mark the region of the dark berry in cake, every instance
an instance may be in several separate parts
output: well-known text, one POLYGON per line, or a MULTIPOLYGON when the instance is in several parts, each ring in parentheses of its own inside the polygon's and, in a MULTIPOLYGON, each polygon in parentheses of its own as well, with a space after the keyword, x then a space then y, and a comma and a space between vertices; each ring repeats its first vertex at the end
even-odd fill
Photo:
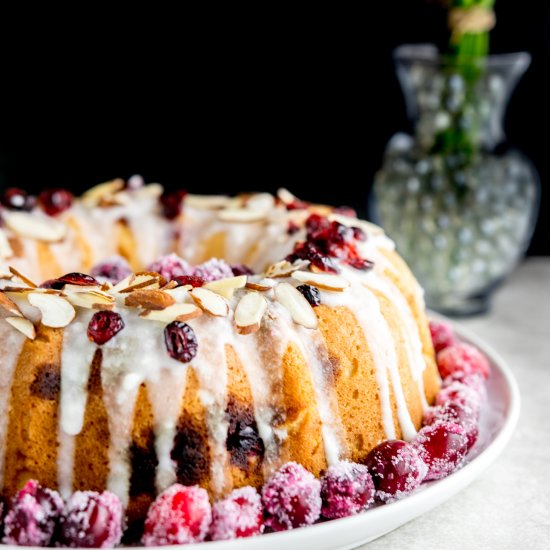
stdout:
POLYGON ((195 333, 189 325, 180 321, 173 321, 164 328, 164 337, 167 350, 169 354, 172 358, 184 363, 191 361, 195 356, 198 350, 198 344, 195 333))
POLYGON ((457 343, 442 350, 437 356, 438 367, 441 375, 444 378, 453 373, 475 374, 479 374, 486 379, 490 376, 490 367, 489 362, 485 356, 475 347, 466 343, 457 343))
POLYGON ((164 192, 159 199, 163 214, 166 218, 171 220, 177 218, 181 214, 183 206, 183 202, 187 193, 186 191, 182 190, 177 190, 170 192, 164 192))
POLYGON ((72 206, 74 199, 74 195, 68 190, 60 188, 56 188, 52 189, 48 189, 40 193, 37 201, 46 214, 51 216, 55 216, 67 210, 72 206))
POLYGON ((125 324, 121 316, 115 311, 98 311, 93 315, 88 326, 87 333, 89 340, 99 345, 103 345, 111 339, 124 328, 125 324))
POLYGON ((132 271, 126 259, 120 256, 113 256, 97 264, 92 268, 91 273, 93 276, 111 282, 112 284, 116 284, 130 275, 132 271))
POLYGON ((313 308, 321 304, 321 295, 319 290, 315 287, 308 284, 298 285, 297 289, 306 299, 313 308))
POLYGON ((309 261, 311 265, 320 271, 332 273, 338 273, 338 269, 334 261, 326 254, 316 247, 316 245, 310 242, 302 242, 296 244, 293 253, 289 254, 286 258, 287 261, 292 262, 299 260, 305 260, 309 261))
POLYGON ((328 468, 321 480, 322 516, 328 519, 335 519, 349 516, 363 511, 373 504, 375 492, 374 483, 366 465, 343 461, 328 468))
POLYGON ((34 208, 36 201, 35 197, 31 196, 27 192, 20 188, 10 187, 4 191, 0 198, 0 203, 5 207, 12 210, 29 211, 34 208))
POLYGON ((230 266, 233 274, 233 276, 249 275, 253 275, 254 273, 252 269, 247 266, 243 264, 234 264, 230 266))

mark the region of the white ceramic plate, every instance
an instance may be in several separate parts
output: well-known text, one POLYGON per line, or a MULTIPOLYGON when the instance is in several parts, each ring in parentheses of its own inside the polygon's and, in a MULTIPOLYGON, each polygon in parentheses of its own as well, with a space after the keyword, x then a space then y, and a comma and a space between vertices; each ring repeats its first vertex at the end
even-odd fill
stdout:
MULTIPOLYGON (((296 530, 222 542, 210 542, 193 545, 162 547, 177 550, 281 550, 302 550, 309 547, 317 550, 354 548, 379 537, 401 526, 437 506, 463 489, 487 468, 500 454, 511 437, 519 415, 519 391, 512 374, 502 359, 492 348, 464 329, 456 327, 456 332, 461 339, 477 346, 488 356, 492 364, 492 374, 487 383, 488 401, 481 413, 479 439, 469 454, 463 467, 444 479, 424 484, 413 494, 400 501, 377 507, 352 517, 335 520, 296 530)), ((2 549, 20 550, 6 545, 2 549)))

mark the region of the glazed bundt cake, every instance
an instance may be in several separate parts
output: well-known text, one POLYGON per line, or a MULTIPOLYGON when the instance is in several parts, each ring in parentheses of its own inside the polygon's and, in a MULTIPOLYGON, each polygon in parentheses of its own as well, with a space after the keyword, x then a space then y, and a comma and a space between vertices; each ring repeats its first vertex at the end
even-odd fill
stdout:
POLYGON ((17 189, 4 195, 0 236, 1 305, 0 338, 0 482, 4 497, 11 497, 30 477, 68 496, 73 490, 111 490, 121 498, 131 520, 143 517, 156 494, 174 482, 202 485, 215 498, 245 484, 259 487, 272 472, 290 459, 300 463, 316 475, 343 457, 360 463, 380 441, 393 438, 412 439, 421 425, 423 413, 440 387, 421 289, 380 228, 357 219, 351 210, 306 204, 282 189, 276 198, 264 193, 232 197, 165 193, 158 184, 129 183, 117 180, 99 185, 77 199, 61 189, 42 193, 35 204, 17 189))

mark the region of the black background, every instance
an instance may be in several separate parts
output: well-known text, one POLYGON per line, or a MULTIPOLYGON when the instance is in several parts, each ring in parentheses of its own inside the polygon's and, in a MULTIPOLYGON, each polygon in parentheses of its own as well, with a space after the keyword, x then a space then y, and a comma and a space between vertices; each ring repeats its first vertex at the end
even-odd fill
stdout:
MULTIPOLYGON (((148 180, 200 192, 229 192, 276 189, 284 185, 304 199, 353 206, 364 214, 372 179, 381 162, 384 145, 395 131, 409 129, 391 58, 393 47, 406 42, 434 42, 442 47, 447 39, 444 10, 435 2, 416 0, 385 0, 376 5, 364 2, 357 10, 314 4, 299 14, 294 4, 271 6, 261 13, 255 4, 217 8, 203 14, 170 12, 89 13, 43 11, 3 18, 0 141, 0 186, 15 185, 35 191, 47 186, 64 186, 77 192, 106 179, 140 173, 148 180)), ((525 50, 532 54, 532 64, 513 96, 506 119, 508 141, 528 154, 538 168, 542 183, 542 207, 530 254, 550 254, 550 199, 546 183, 550 176, 550 6, 543 0, 496 0, 497 25, 491 34, 491 51, 497 53, 525 50)))

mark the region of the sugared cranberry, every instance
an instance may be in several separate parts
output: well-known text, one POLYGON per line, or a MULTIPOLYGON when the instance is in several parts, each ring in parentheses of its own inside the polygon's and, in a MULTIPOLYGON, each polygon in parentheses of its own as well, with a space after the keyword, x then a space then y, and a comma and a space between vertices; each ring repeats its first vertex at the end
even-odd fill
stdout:
POLYGON ((0 203, 5 207, 12 210, 29 211, 33 209, 36 202, 35 198, 20 188, 11 187, 6 189, 0 198, 0 203))
POLYGON ((180 321, 173 321, 165 327, 164 331, 165 345, 170 356, 174 359, 183 363, 191 361, 196 355, 198 349, 198 345, 195 333, 189 325, 180 321))
POLYGON ((458 343, 442 350, 437 356, 438 367, 441 375, 444 378, 452 373, 459 372, 466 374, 479 374, 486 379, 490 376, 490 367, 488 359, 475 347, 465 343, 458 343))
POLYGON ((343 461, 335 465, 330 466, 321 480, 322 514, 326 519, 335 519, 349 516, 365 510, 374 502, 375 487, 367 466, 343 461))
POLYGON ((89 323, 87 331, 88 339, 98 345, 103 345, 111 339, 124 328, 125 324, 121 316, 117 312, 105 310, 94 313, 89 323))
POLYGON ((421 457, 428 467, 428 472, 425 479, 428 480, 440 479, 450 474, 464 458, 467 452, 469 444, 465 429, 458 424, 450 422, 438 422, 432 425, 423 427, 418 433, 413 444, 421 457))
POLYGON ((74 199, 73 194, 68 190, 60 188, 49 189, 42 192, 39 196, 38 201, 43 210, 50 216, 55 216, 63 212, 72 206, 74 199))
POLYGON ((464 428, 468 442, 468 451, 472 448, 476 441, 478 436, 478 413, 471 408, 458 403, 449 402, 442 405, 429 408, 424 415, 423 424, 427 426, 432 425, 438 422, 449 422, 458 424, 464 428))
POLYGON ((213 258, 195 267, 193 274, 200 277, 208 282, 231 277, 233 276, 233 271, 230 265, 223 260, 213 258))
POLYGON ((311 242, 302 242, 296 244, 293 252, 285 258, 287 261, 292 262, 299 260, 307 260, 316 268, 321 271, 332 273, 336 273, 339 271, 333 260, 327 255, 323 253, 311 242))
POLYGON ((183 201, 188 192, 181 190, 177 190, 172 192, 164 192, 160 198, 160 202, 164 216, 168 219, 174 219, 180 215, 182 211, 183 201))
POLYGON ((172 280, 177 277, 187 275, 193 275, 193 270, 188 262, 173 253, 168 255, 163 256, 148 266, 147 271, 159 273, 162 277, 168 281, 172 280))
POLYGON ((453 329, 450 324, 431 320, 429 325, 431 336, 434 348, 437 353, 448 347, 458 343, 453 329))
POLYGON ((126 259, 120 256, 113 256, 97 264, 92 268, 91 273, 94 277, 97 277, 115 284, 121 281, 130 275, 132 271, 126 259))
POLYGON ((63 501, 57 492, 41 487, 36 480, 29 480, 23 488, 13 499, 9 510, 4 521, 4 534, 3 543, 8 544, 26 546, 49 546, 63 509, 63 501))
POLYGON ((101 493, 90 491, 75 491, 68 501, 60 522, 59 537, 59 544, 69 547, 102 548, 112 548, 120 542, 123 529, 123 510, 121 501, 117 496, 108 491, 101 493))
POLYGON ((294 462, 288 462, 267 481, 262 490, 262 499, 264 510, 265 525, 276 532, 313 524, 319 518, 322 504, 320 493, 321 484, 315 477, 302 466, 294 462))
POLYGON ((435 402, 436 405, 444 405, 447 403, 457 403, 466 407, 468 407, 478 413, 482 404, 482 396, 473 389, 459 382, 453 382, 453 383, 444 387, 438 392, 435 402))
POLYGON ((210 536, 211 540, 228 540, 238 538, 243 538, 261 534, 263 530, 263 513, 260 495, 253 487, 247 486, 233 491, 228 497, 215 503, 212 508, 212 522, 210 530, 210 536))
POLYGON ((321 298, 320 291, 315 287, 308 284, 298 285, 297 290, 305 297, 312 307, 315 307, 321 304, 321 298))
POLYGON ((365 462, 372 476, 376 490, 376 497, 383 502, 389 502, 402 498, 410 493, 419 486, 426 476, 427 468, 413 445, 400 440, 387 440, 375 447, 368 455, 365 462))
POLYGON ((201 287, 205 284, 205 280, 199 276, 191 275, 185 275, 181 276, 178 276, 171 280, 176 282, 178 286, 190 285, 193 287, 201 287))
POLYGON ((442 389, 444 389, 456 382, 460 383, 470 388, 477 393, 480 399, 480 403, 486 401, 487 397, 487 391, 484 378, 479 374, 470 374, 460 373, 456 372, 444 378, 442 384, 442 389))
POLYGON ((253 275, 254 271, 250 268, 247 266, 243 264, 234 264, 230 266, 234 277, 235 276, 248 275, 253 275))
POLYGON ((150 507, 147 514, 142 542, 146 546, 159 546, 175 544, 185 544, 203 541, 208 532, 212 517, 212 512, 207 491, 197 486, 185 486, 178 484, 174 484, 159 495, 150 507))

